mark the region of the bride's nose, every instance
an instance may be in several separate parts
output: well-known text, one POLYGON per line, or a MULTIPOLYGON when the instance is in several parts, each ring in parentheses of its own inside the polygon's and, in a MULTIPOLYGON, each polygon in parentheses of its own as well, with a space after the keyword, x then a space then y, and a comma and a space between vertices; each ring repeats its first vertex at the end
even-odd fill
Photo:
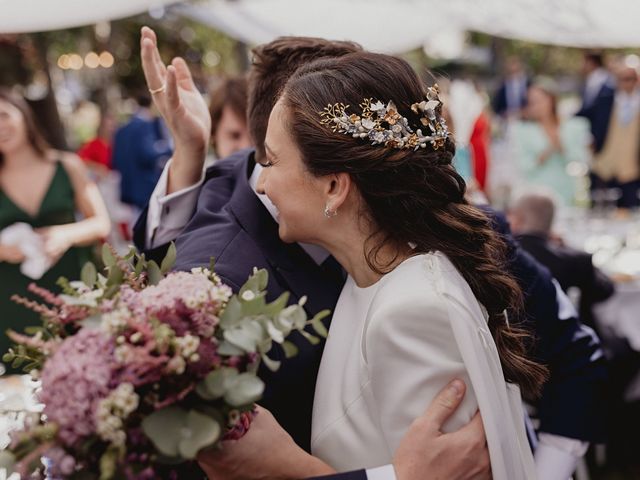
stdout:
POLYGON ((261 194, 265 194, 266 193, 265 188, 267 173, 268 169, 261 167, 260 166, 261 169, 256 186, 256 189, 257 193, 261 194))

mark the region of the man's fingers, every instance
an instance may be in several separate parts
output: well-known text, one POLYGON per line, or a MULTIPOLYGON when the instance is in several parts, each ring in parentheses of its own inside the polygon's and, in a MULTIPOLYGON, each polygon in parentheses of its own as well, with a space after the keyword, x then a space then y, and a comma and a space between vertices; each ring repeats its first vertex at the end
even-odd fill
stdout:
POLYGON ((474 416, 470 422, 455 433, 458 433, 469 436, 473 435, 473 436, 485 438, 485 444, 486 442, 486 437, 484 427, 481 416, 479 410, 474 416))
POLYGON ((178 85, 182 88, 186 90, 193 91, 197 91, 190 71, 184 59, 180 57, 173 58, 172 64, 176 70, 176 74, 178 85))
POLYGON ((141 56, 144 75, 149 89, 158 89, 165 83, 166 69, 160 58, 155 41, 155 36, 150 34, 151 30, 147 27, 143 27, 141 35, 141 56))
POLYGON ((442 390, 438 394, 431 403, 423 415, 425 421, 429 427, 435 430, 441 430, 443 425, 446 421, 454 412, 460 404, 464 395, 466 388, 465 383, 458 379, 456 379, 451 382, 442 390))
POLYGON ((174 66, 170 65, 167 69, 167 78, 166 91, 168 103, 171 110, 175 111, 179 108, 180 104, 177 82, 176 74, 176 70, 174 66))

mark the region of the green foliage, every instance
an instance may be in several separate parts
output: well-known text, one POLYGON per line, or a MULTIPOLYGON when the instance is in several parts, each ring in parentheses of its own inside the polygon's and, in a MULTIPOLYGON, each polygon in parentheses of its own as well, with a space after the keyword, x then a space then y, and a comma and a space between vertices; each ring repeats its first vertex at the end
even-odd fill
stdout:
POLYGON ((144 419, 142 423, 143 430, 161 453, 169 457, 179 457, 193 459, 201 449, 214 444, 220 437, 222 430, 218 422, 214 419, 204 414, 194 410, 187 411, 175 405, 153 413, 144 419))

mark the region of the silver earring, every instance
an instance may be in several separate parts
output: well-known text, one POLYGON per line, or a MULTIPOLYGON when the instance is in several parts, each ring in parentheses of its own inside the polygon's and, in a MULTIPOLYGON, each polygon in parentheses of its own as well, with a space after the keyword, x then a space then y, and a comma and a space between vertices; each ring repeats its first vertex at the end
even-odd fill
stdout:
POLYGON ((337 215, 337 210, 333 211, 329 209, 331 208, 327 205, 326 205, 324 210, 324 214, 328 219, 337 215))

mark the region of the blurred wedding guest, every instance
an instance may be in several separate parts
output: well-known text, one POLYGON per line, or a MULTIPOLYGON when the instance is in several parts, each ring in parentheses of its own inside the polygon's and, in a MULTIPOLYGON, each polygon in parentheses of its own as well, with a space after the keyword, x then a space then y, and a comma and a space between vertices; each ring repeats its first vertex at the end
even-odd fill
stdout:
POLYGON ((141 210, 145 207, 159 177, 165 162, 171 156, 172 152, 170 141, 161 120, 151 111, 151 98, 145 93, 137 96, 138 109, 127 123, 116 131, 113 143, 113 165, 121 173, 121 200, 135 209, 141 210))
POLYGON ((6 91, 0 90, 0 351, 5 354, 11 343, 4 331, 11 329, 22 332, 25 326, 41 324, 37 314, 11 301, 10 297, 15 294, 33 298, 26 286, 35 281, 40 286, 57 292, 56 281, 61 275, 71 280, 79 278, 81 268, 90 258, 90 246, 106 236, 110 228, 109 217, 96 185, 90 180, 84 165, 76 155, 53 150, 46 143, 37 129, 32 112, 24 100, 6 91), (82 215, 83 220, 76 220, 76 211, 82 215))
POLYGON ((211 116, 211 143, 216 160, 225 158, 235 152, 252 146, 247 125, 247 79, 241 76, 227 78, 211 92, 211 98, 209 108, 211 116))
POLYGON ((95 137, 82 145, 79 149, 77 153, 80 158, 85 161, 86 165, 93 175, 95 179, 101 179, 106 177, 112 168, 112 143, 113 137, 116 127, 116 121, 113 115, 109 112, 103 112, 101 116, 97 131, 95 137))
POLYGON ((527 102, 527 91, 530 81, 519 58, 513 56, 506 59, 505 66, 505 78, 496 92, 492 101, 492 107, 495 113, 501 116, 508 117, 519 117, 527 102))
POLYGON ((592 178, 593 188, 620 188, 621 195, 618 201, 618 207, 625 208, 640 206, 640 199, 638 195, 640 188, 640 93, 638 71, 638 65, 640 61, 637 56, 628 56, 617 72, 617 84, 608 128, 604 144, 601 150, 595 155, 592 169, 593 173, 592 178))
POLYGON ((557 111, 557 96, 555 84, 551 79, 539 78, 532 83, 527 92, 528 103, 525 112, 526 119, 515 123, 513 131, 513 152, 525 185, 546 185, 555 192, 565 205, 573 205, 578 180, 568 174, 567 167, 573 162, 587 164, 590 158, 589 141, 589 128, 586 120, 576 117, 560 120, 557 111))
POLYGON ((609 123, 613 102, 615 86, 613 77, 605 67, 602 53, 596 52, 585 52, 583 59, 582 73, 586 79, 582 93, 582 106, 576 115, 584 117, 589 121, 592 138, 592 147, 594 152, 599 152, 603 147, 609 123))
POLYGON ((509 220, 513 231, 523 248, 550 270, 565 292, 572 287, 580 289, 580 317, 584 323, 594 326, 592 308, 593 304, 606 300, 614 293, 614 284, 609 277, 593 265, 591 254, 566 246, 559 240, 553 238, 552 229, 556 207, 552 193, 543 189, 524 193, 515 200, 509 211, 509 220))

